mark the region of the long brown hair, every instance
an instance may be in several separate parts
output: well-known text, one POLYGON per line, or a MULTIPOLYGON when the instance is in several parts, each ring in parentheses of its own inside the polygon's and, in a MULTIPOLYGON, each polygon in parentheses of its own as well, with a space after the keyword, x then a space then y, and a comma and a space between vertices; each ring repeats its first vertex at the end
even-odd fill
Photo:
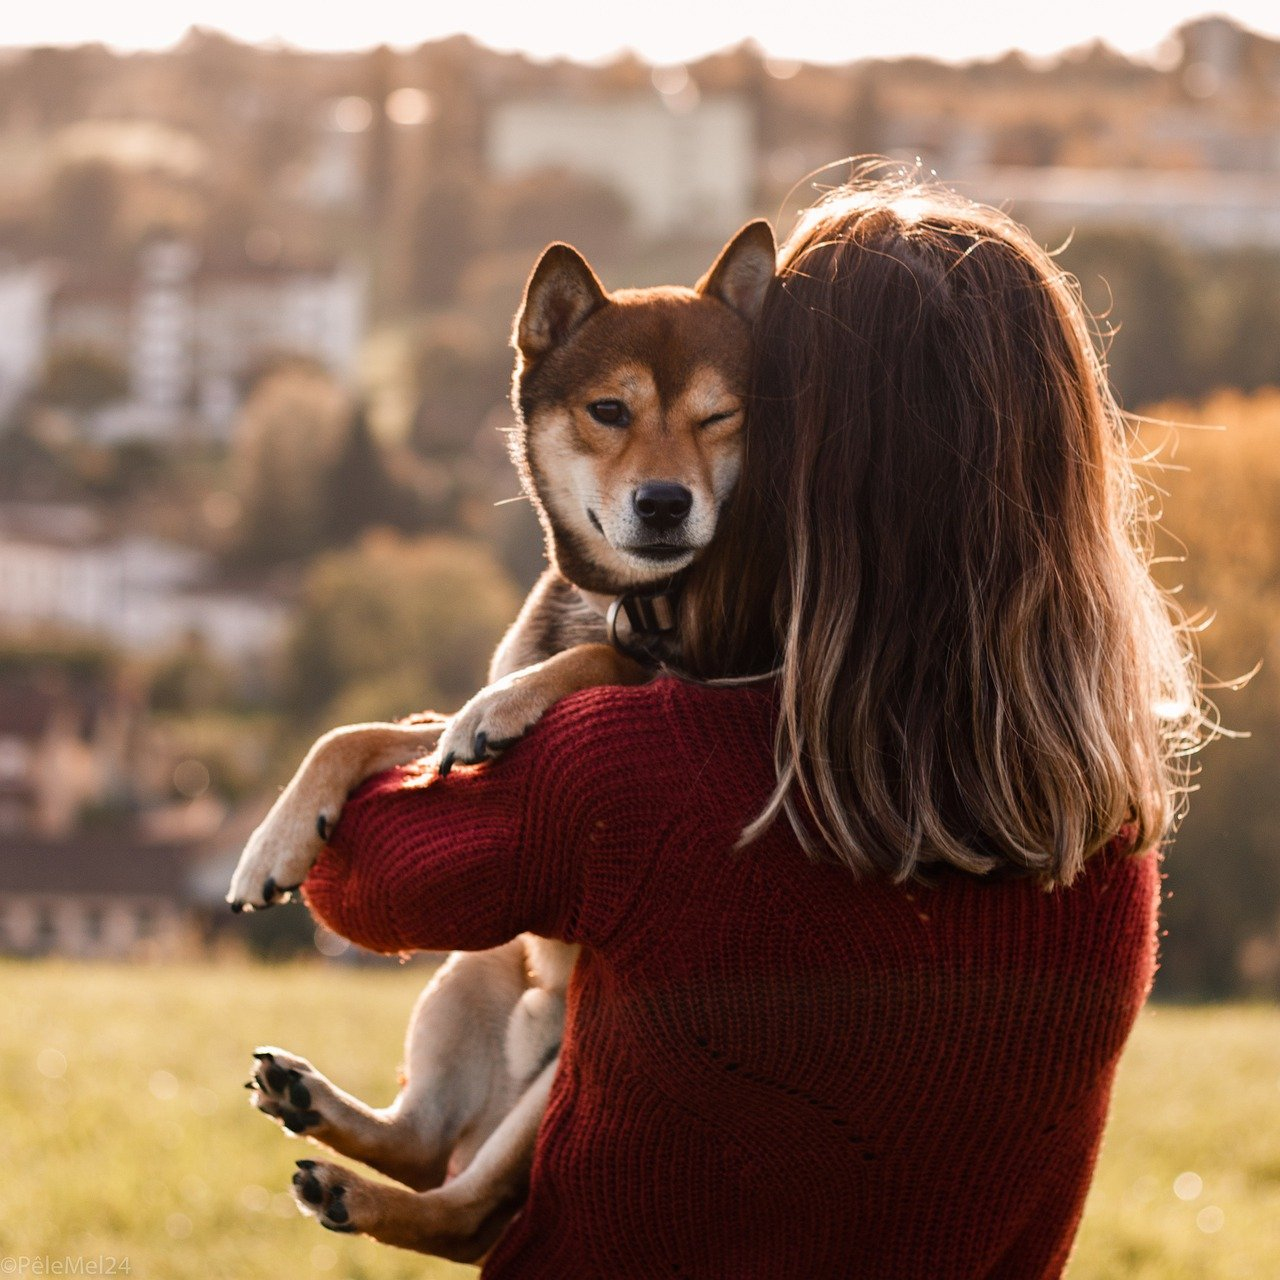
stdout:
POLYGON ((835 857, 857 872, 879 869, 902 879, 937 861, 980 873, 1012 866, 1064 884, 1126 824, 1146 849, 1169 829, 1185 788, 1185 755, 1205 728, 1192 649, 1170 603, 1149 577, 1147 508, 1127 453, 1127 426, 1110 393, 1076 287, 1025 230, 1000 213, 941 191, 866 181, 838 190, 808 212, 781 250, 779 272, 760 317, 742 477, 713 554, 696 569, 682 635, 692 673, 722 675, 778 668, 777 789, 744 838, 748 842, 784 812, 807 849, 835 857))

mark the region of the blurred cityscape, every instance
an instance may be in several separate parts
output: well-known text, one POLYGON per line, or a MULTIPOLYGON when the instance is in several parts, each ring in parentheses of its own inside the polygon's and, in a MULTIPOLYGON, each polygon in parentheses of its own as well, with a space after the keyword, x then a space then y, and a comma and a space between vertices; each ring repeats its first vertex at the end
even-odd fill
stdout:
POLYGON ((1152 479, 1163 493, 1187 609, 1218 612, 1203 641, 1211 669, 1226 680, 1265 663, 1246 693, 1218 695, 1225 724, 1253 736, 1211 749, 1187 825, 1171 850, 1162 991, 1182 998, 1280 992, 1280 687, 1267 664, 1280 656, 1280 399, 1280 274, 1280 44, 1216 16, 1171 32, 1155 62, 1132 61, 1099 43, 1034 62, 1017 54, 960 66, 916 58, 832 67, 781 61, 745 45, 685 66, 541 64, 457 37, 413 48, 337 55, 248 46, 199 28, 169 52, 122 55, 100 46, 0 50, 0 953, 138 958, 313 946, 303 911, 232 922, 220 900, 242 842, 315 735, 335 723, 457 705, 482 682, 490 651, 543 562, 538 530, 504 454, 511 317, 533 258, 552 239, 576 243, 610 286, 694 281, 742 220, 763 213, 784 233, 797 210, 850 171, 835 158, 876 154, 1014 212, 1080 280, 1125 406, 1154 418, 1228 425, 1225 434, 1144 425, 1141 442, 1175 459, 1152 479))

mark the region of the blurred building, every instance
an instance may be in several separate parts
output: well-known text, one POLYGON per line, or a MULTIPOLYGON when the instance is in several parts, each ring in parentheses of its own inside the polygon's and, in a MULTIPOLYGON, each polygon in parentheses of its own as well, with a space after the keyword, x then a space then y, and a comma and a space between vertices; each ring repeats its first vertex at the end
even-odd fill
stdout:
POLYGON ((0 668, 0 954, 31 956, 55 954, 75 958, 163 958, 190 954, 205 946, 226 910, 222 898, 240 849, 266 807, 266 802, 232 810, 206 790, 183 799, 173 798, 173 752, 140 703, 106 668, 35 659, 0 668))
POLYGON ((1265 246, 1280 248, 1280 172, 1221 172, 1091 169, 1028 167, 971 170, 955 185, 968 196, 1008 208, 1015 217, 1037 229, 1058 230, 1089 226, 1128 227, 1162 232, 1183 243, 1206 248, 1265 246))
POLYGON ((655 93, 600 101, 576 101, 557 98, 521 99, 500 102, 493 107, 486 144, 487 166, 496 178, 513 178, 544 170, 564 170, 602 181, 617 189, 631 207, 638 233, 653 238, 693 233, 700 237, 728 234, 750 215, 755 192, 756 154, 753 110, 744 99, 730 95, 707 97, 684 108, 655 93))
POLYGON ((0 623, 13 630, 50 626, 99 637, 132 652, 160 653, 196 638, 221 660, 243 667, 265 662, 280 649, 287 623, 287 606, 272 597, 217 587, 210 558, 187 547, 143 536, 112 537, 104 534, 95 515, 84 507, 8 505, 0 508, 0 623))
POLYGON ((170 958, 192 952, 200 942, 202 914, 188 892, 189 865, 184 850, 171 846, 142 844, 126 833, 80 835, 73 840, 0 839, 0 954, 27 956, 59 955, 75 958, 170 958))
POLYGON ((262 358, 285 352, 313 357, 342 378, 352 374, 364 328, 366 279, 361 268, 336 262, 304 267, 282 264, 203 268, 194 248, 178 240, 157 240, 142 253, 134 278, 66 279, 53 294, 48 327, 48 347, 88 346, 114 354, 128 371, 129 397, 95 413, 88 423, 92 435, 105 443, 126 439, 227 438, 247 377, 262 358))
POLYGON ((14 835, 40 839, 58 839, 71 833, 85 809, 108 807, 132 790, 133 756, 137 746, 138 710, 106 682, 94 677, 69 678, 66 672, 47 671, 0 674, 0 841, 14 835))
POLYGON ((0 265, 0 422, 5 418, 34 383, 44 357, 47 338, 48 314, 52 283, 48 270, 38 265, 0 265))

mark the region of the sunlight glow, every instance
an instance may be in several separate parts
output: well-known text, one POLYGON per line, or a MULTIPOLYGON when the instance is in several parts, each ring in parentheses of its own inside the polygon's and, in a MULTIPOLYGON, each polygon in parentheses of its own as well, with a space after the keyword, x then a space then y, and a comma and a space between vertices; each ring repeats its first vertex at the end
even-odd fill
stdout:
POLYGON ((1145 5, 1117 5, 1108 0, 1079 0, 1071 6, 1030 6, 1016 0, 975 0, 965 5, 943 3, 838 9, 820 0, 796 0, 782 7, 769 0, 741 0, 732 7, 691 5, 680 0, 651 0, 640 22, 632 7, 555 3, 533 6, 498 0, 466 6, 407 6, 396 0, 369 0, 358 6, 301 4, 287 0, 223 0, 187 6, 144 4, 90 7, 84 0, 55 0, 41 6, 10 6, 0 31, 0 46, 101 41, 124 49, 162 48, 178 42, 191 24, 204 25, 246 41, 294 44, 321 50, 365 48, 383 42, 405 47, 464 31, 497 50, 520 50, 538 58, 565 57, 596 62, 630 48, 659 65, 678 63, 752 38, 775 59, 777 76, 785 79, 796 59, 839 63, 860 58, 925 54, 951 61, 996 56, 1012 48, 1045 57, 1100 37, 1121 50, 1157 57, 1157 49, 1175 26, 1214 8, 1264 32, 1280 33, 1280 10, 1272 0, 1235 0, 1218 9, 1206 0, 1159 0, 1145 5))

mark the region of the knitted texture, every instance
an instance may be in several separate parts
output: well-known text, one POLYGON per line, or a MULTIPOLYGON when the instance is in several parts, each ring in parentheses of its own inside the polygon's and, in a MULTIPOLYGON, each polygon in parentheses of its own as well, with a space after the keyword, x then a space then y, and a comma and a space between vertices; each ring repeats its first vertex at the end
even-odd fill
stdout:
POLYGON ((1104 851, 1069 890, 1044 891, 1029 879, 984 880, 944 869, 929 886, 898 886, 807 859, 784 823, 740 853, 732 846, 772 789, 772 696, 758 688, 710 689, 664 680, 636 689, 597 689, 568 699, 497 763, 424 785, 408 770, 379 775, 356 792, 305 888, 314 912, 334 930, 373 950, 489 948, 526 930, 584 945, 571 985, 562 1059, 537 1147, 528 1204, 491 1253, 484 1276, 574 1280, 664 1277, 788 1280, 1059 1276, 1066 1263, 1102 1134, 1116 1061, 1154 976, 1159 878, 1156 856, 1104 851))

